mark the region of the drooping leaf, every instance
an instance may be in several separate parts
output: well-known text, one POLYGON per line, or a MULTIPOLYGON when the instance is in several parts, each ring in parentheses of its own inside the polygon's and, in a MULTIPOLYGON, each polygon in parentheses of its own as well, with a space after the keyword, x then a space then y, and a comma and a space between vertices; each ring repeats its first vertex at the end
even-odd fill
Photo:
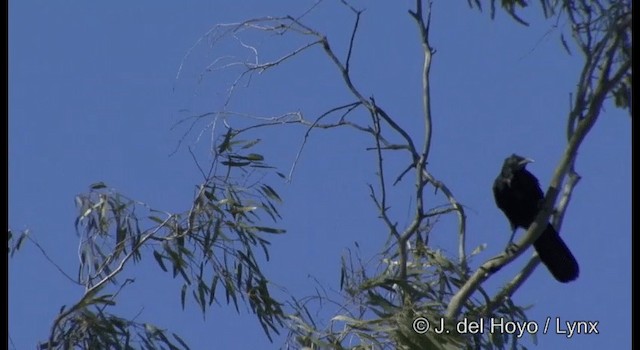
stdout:
POLYGON ((261 141, 261 139, 260 138, 250 141, 249 140, 246 144, 241 147, 243 149, 247 149, 252 147, 261 141))
POLYGON ((185 307, 185 300, 187 288, 187 284, 185 283, 184 283, 181 289, 181 297, 180 295, 181 300, 181 304, 183 311, 185 307))
POLYGON ((279 229, 267 227, 259 226, 254 226, 252 227, 258 230, 258 231, 275 234, 281 234, 286 233, 286 230, 284 229, 279 229))
POLYGON ((231 167, 242 167, 251 164, 251 162, 250 161, 244 162, 237 161, 233 161, 227 160, 229 161, 222 161, 221 163, 224 165, 231 167))
POLYGON ((108 186, 103 182, 98 182, 90 185, 90 189, 95 190, 105 188, 108 186))
POLYGON ((163 257, 162 256, 158 251, 154 250, 153 253, 153 255, 155 259, 156 260, 163 271, 166 272, 168 271, 163 261, 163 257))
POLYGON ((271 187, 268 185, 264 184, 260 186, 263 192, 267 197, 277 201, 281 203, 282 201, 281 197, 277 194, 275 190, 271 187))
POLYGON ((229 128, 229 129, 225 135, 223 142, 219 145, 218 152, 218 153, 222 153, 230 149, 229 147, 230 145, 230 141, 234 135, 233 129, 229 128))
POLYGON ((176 334, 174 333, 172 333, 172 335, 184 348, 184 349, 188 350, 190 349, 189 347, 183 339, 176 334))

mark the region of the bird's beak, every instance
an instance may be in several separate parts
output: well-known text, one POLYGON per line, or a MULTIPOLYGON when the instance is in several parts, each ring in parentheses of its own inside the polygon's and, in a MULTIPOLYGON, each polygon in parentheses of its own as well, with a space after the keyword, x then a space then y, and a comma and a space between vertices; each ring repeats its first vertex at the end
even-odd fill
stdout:
POLYGON ((525 158, 519 162, 519 165, 522 166, 527 165, 525 164, 536 162, 532 159, 528 158, 525 158))

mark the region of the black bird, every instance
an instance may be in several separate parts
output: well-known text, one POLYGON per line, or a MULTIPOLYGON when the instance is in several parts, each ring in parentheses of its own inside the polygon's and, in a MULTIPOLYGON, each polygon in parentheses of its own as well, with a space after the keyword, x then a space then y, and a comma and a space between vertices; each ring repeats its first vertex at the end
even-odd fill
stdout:
MULTIPOLYGON (((518 227, 526 229, 532 224, 539 211, 544 195, 535 176, 525 169, 526 164, 534 161, 514 154, 505 159, 501 172, 494 181, 493 190, 496 204, 504 213, 511 224, 512 232, 510 244, 518 227)), ((565 283, 576 279, 579 274, 579 266, 573 255, 552 225, 549 223, 545 230, 533 244, 541 260, 558 281, 565 283)))

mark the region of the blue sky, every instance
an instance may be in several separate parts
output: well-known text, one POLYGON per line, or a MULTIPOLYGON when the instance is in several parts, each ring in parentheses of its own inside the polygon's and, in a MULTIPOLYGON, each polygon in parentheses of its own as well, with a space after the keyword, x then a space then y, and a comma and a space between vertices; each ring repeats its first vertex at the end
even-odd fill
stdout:
MULTIPOLYGON (((233 73, 201 73, 217 56, 248 54, 232 41, 198 45, 186 59, 180 77, 175 79, 181 62, 195 41, 216 24, 269 15, 301 14, 313 1, 256 1, 126 2, 118 0, 100 3, 23 0, 9 2, 9 226, 15 231, 28 228, 54 261, 72 276, 76 275, 78 239, 74 231, 74 196, 88 190, 89 184, 100 181, 157 209, 186 210, 200 176, 185 146, 206 150, 209 140, 190 133, 182 147, 171 156, 185 129, 170 129, 184 117, 217 109, 233 73)), ((546 187, 565 145, 565 115, 581 63, 579 55, 566 55, 558 38, 564 24, 553 30, 554 21, 543 22, 535 5, 523 15, 533 24, 526 29, 500 12, 494 22, 461 1, 435 1, 430 42, 436 49, 431 72, 434 130, 429 170, 448 185, 468 210, 468 248, 486 243, 488 248, 471 262, 474 268, 503 249, 509 233, 508 223, 494 203, 490 188, 505 156, 515 152, 537 160, 529 168, 546 187)), ((582 178, 574 193, 560 233, 581 265, 580 279, 567 285, 558 283, 540 266, 514 297, 517 304, 533 304, 528 317, 541 323, 548 316, 570 321, 598 321, 600 334, 567 337, 555 334, 537 335, 538 348, 629 348, 631 337, 631 136, 629 115, 608 104, 581 148, 576 167, 582 178)), ((272 183, 283 199, 281 226, 289 233, 272 238, 271 260, 264 269, 274 282, 298 296, 313 294, 316 279, 329 289, 339 289, 339 258, 358 241, 363 257, 375 254, 387 238, 365 186, 376 181, 370 140, 348 129, 312 132, 291 183, 272 183)), ((417 140, 421 140, 420 49, 416 27, 407 14, 411 1, 366 3, 351 65, 356 86, 391 113, 417 140)), ((181 335, 194 348, 279 348, 283 338, 270 345, 255 318, 244 310, 239 316, 231 306, 214 307, 204 319, 193 302, 180 310, 179 285, 147 258, 125 276, 135 276, 136 282, 122 292, 118 309, 125 316, 138 316, 181 335)), ((238 91, 232 109, 266 116, 301 110, 310 120, 334 106, 352 101, 333 66, 320 50, 314 48, 279 69, 254 77, 249 88, 238 91)), ((31 243, 9 261, 9 332, 15 349, 31 348, 47 337, 50 325, 61 306, 76 301, 83 291, 64 278, 31 243)), ((288 172, 306 129, 295 126, 256 132, 263 141, 260 151, 283 172, 288 172)), ((344 54, 353 18, 343 7, 328 1, 306 17, 308 24, 327 34, 333 48, 344 54)), ((261 58, 272 59, 302 42, 291 39, 248 35, 246 39, 261 49, 261 58)), ((430 242, 454 256, 455 218, 444 217, 436 225, 430 242)), ((405 191, 412 185, 407 181, 391 194, 394 214, 401 225, 408 220, 410 203, 405 191)), ((491 278, 486 287, 495 288, 509 280, 530 254, 526 254, 491 278)), ((401 171, 408 160, 389 156, 391 173, 401 171)), ((444 204, 443 196, 427 194, 427 206, 444 204)), ((231 119, 238 126, 246 121, 231 119)))

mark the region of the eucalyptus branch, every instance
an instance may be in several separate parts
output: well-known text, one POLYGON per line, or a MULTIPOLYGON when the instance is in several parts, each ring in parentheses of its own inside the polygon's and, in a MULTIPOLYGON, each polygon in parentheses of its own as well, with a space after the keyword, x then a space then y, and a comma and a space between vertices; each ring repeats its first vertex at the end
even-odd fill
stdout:
POLYGON ((412 139, 407 132, 394 121, 382 108, 377 105, 373 105, 375 112, 380 115, 381 118, 393 129, 400 134, 407 144, 407 148, 411 155, 414 163, 418 161, 419 155, 415 146, 412 139))
MULTIPOLYGON (((337 56, 331 47, 327 38, 319 33, 312 31, 321 40, 323 48, 325 52, 336 66, 340 72, 343 80, 350 92, 369 110, 380 115, 384 121, 400 134, 406 141, 412 154, 414 161, 417 161, 417 152, 412 140, 408 133, 402 128, 381 108, 375 104, 375 101, 367 99, 364 96, 355 86, 351 78, 350 72, 337 56)), ((358 16, 359 18, 359 12, 357 12, 358 16)))
MULTIPOLYGON (((447 198, 453 208, 457 211, 459 221, 458 244, 458 253, 460 263, 466 266, 466 249, 465 244, 466 218, 463 207, 459 204, 452 193, 445 184, 437 180, 425 170, 425 165, 429 155, 432 136, 432 115, 431 113, 429 75, 432 58, 435 51, 431 46, 429 42, 429 32, 432 9, 432 2, 428 0, 427 17, 426 22, 424 18, 422 0, 416 0, 416 11, 408 11, 418 25, 423 51, 423 64, 422 79, 423 89, 422 93, 423 103, 423 113, 425 133, 425 137, 420 159, 417 164, 418 173, 420 179, 424 178, 434 185, 437 189, 441 189, 447 198)), ((423 204, 419 200, 418 205, 423 204)))
POLYGON ((79 281, 73 278, 68 274, 56 263, 53 260, 46 252, 42 246, 34 239, 29 235, 25 235, 26 238, 34 244, 45 258, 48 261, 65 277, 70 281, 75 284, 80 285, 82 285, 79 281))
MULTIPOLYGON (((386 212, 387 209, 383 207, 381 202, 378 199, 372 186, 369 184, 370 196, 376 205, 376 206, 380 212, 380 216, 387 226, 392 236, 400 243, 401 236, 397 229, 396 224, 392 223, 386 212)), ((404 253, 406 254, 406 249, 404 253)), ((405 259, 406 261, 406 255, 405 259)))
MULTIPOLYGON (((559 193, 558 189, 565 175, 570 164, 574 162, 577 154, 577 150, 584 138, 595 122, 599 114, 600 108, 595 110, 590 109, 585 119, 580 122, 561 159, 557 167, 545 196, 543 205, 535 220, 524 235, 517 244, 517 248, 513 251, 508 252, 490 259, 481 266, 478 269, 451 299, 446 312, 446 317, 452 319, 457 317, 463 304, 477 288, 483 282, 490 277, 490 274, 498 270, 503 266, 512 261, 526 250, 542 233, 546 226, 553 207, 559 193)), ((599 107, 604 99, 603 97, 599 107)))
POLYGON ((381 194, 381 203, 382 214, 386 215, 387 206, 386 205, 386 187, 384 173, 383 161, 380 138, 381 132, 380 122, 379 118, 375 113, 371 113, 375 133, 374 137, 376 145, 376 150, 378 173, 379 183, 381 194))
POLYGON ((83 308, 90 300, 106 283, 110 281, 123 270, 125 265, 134 254, 153 236, 173 218, 173 215, 170 216, 157 226, 157 227, 141 238, 134 248, 121 260, 119 265, 109 274, 96 284, 87 290, 79 301, 66 311, 59 314, 54 321, 50 334, 47 348, 51 350, 55 343, 54 340, 56 331, 60 322, 73 313, 83 308))
POLYGON ((358 27, 362 11, 358 11, 354 9, 355 8, 348 6, 355 12, 356 16, 356 19, 352 31, 349 43, 348 51, 347 56, 345 62, 345 70, 349 73, 351 55, 352 53, 355 37, 358 27))
MULTIPOLYGON (((432 7, 432 2, 428 1, 428 17, 426 23, 424 19, 422 7, 422 0, 416 0, 416 12, 409 11, 419 28, 423 51, 423 62, 422 81, 423 89, 422 93, 423 103, 423 112, 425 132, 424 135, 425 137, 422 152, 423 164, 428 158, 432 135, 432 121, 430 101, 430 94, 429 75, 432 57, 434 52, 429 43, 429 30, 432 7)), ((423 169, 424 164, 418 167, 419 172, 423 169)))
MULTIPOLYGON (((356 102, 333 108, 319 116, 308 128, 303 137, 302 143, 296 155, 288 176, 290 182, 295 168, 304 147, 308 139, 310 133, 317 124, 318 122, 332 113, 339 110, 347 109, 347 114, 351 112, 361 104, 361 102, 356 102)), ((346 114, 340 119, 342 120, 346 114)))
MULTIPOLYGON (((534 222, 529 228, 527 232, 517 244, 518 248, 514 251, 505 253, 486 262, 478 269, 451 300, 446 312, 447 318, 455 318, 459 313, 464 302, 477 288, 483 282, 490 277, 490 272, 494 272, 517 257, 533 243, 540 235, 546 226, 559 193, 560 186, 571 165, 575 162, 577 151, 582 142, 597 120, 606 97, 632 66, 630 61, 624 62, 612 76, 611 69, 618 45, 618 37, 611 39, 605 35, 603 40, 613 40, 608 49, 603 52, 603 62, 587 60, 590 64, 600 66, 600 73, 595 84, 595 88, 590 96, 580 95, 576 96, 577 101, 584 99, 589 101, 585 115, 577 121, 565 151, 554 173, 544 199, 544 203, 534 222)), ((579 89, 580 93, 587 94, 587 89, 579 89)), ((606 47, 600 42, 598 47, 606 47)))
MULTIPOLYGON (((370 111, 378 116, 385 121, 388 125, 402 136, 406 141, 414 163, 418 169, 423 168, 425 160, 423 156, 421 161, 412 139, 406 131, 402 128, 380 107, 376 104, 374 99, 366 100, 360 91, 356 88, 352 81, 348 70, 346 66, 342 64, 331 48, 326 37, 322 36, 323 46, 325 52, 338 68, 341 73, 343 80, 352 94, 366 106, 370 111)), ((416 216, 410 225, 399 236, 398 244, 400 252, 400 266, 399 277, 403 280, 406 276, 406 264, 407 260, 406 243, 411 236, 418 228, 423 218, 422 207, 419 203, 416 216)), ((420 172, 418 172, 418 179, 417 181, 418 187, 416 199, 420 204, 422 200, 422 191, 426 182, 422 180, 420 172)), ((396 228, 387 217, 385 220, 388 226, 396 228)), ((387 210, 382 204, 378 202, 378 206, 381 211, 387 210)))
POLYGON ((394 186, 401 181, 405 174, 406 175, 413 167, 414 169, 415 162, 414 162, 410 164, 397 176, 397 177, 393 184, 394 186))
MULTIPOLYGON (((527 232, 516 244, 517 249, 509 250, 488 260, 479 267, 451 299, 446 311, 445 316, 450 319, 455 319, 466 301, 480 286, 485 281, 489 278, 491 274, 497 271, 503 266, 514 260, 525 251, 542 232, 546 225, 541 224, 551 214, 545 201, 544 209, 540 211, 535 221, 530 227, 527 232)), ((549 198, 553 197, 554 193, 550 195, 549 198)), ((551 187, 548 194, 552 189, 551 187)))
MULTIPOLYGON (((515 292, 530 276, 541 261, 537 253, 534 251, 533 256, 515 277, 503 287, 501 291, 487 304, 484 313, 486 315, 490 315, 496 308, 500 306, 505 298, 511 298, 515 292)), ((560 232, 564 216, 572 195, 573 190, 581 178, 575 171, 572 163, 570 167, 567 181, 563 187, 563 192, 558 204, 552 223, 556 231, 560 232)))
POLYGON ((423 175, 436 189, 441 191, 445 196, 457 213, 458 221, 458 254, 460 263, 466 265, 466 216, 464 208, 456 199, 451 190, 442 182, 433 177, 427 170, 422 170, 423 175))

